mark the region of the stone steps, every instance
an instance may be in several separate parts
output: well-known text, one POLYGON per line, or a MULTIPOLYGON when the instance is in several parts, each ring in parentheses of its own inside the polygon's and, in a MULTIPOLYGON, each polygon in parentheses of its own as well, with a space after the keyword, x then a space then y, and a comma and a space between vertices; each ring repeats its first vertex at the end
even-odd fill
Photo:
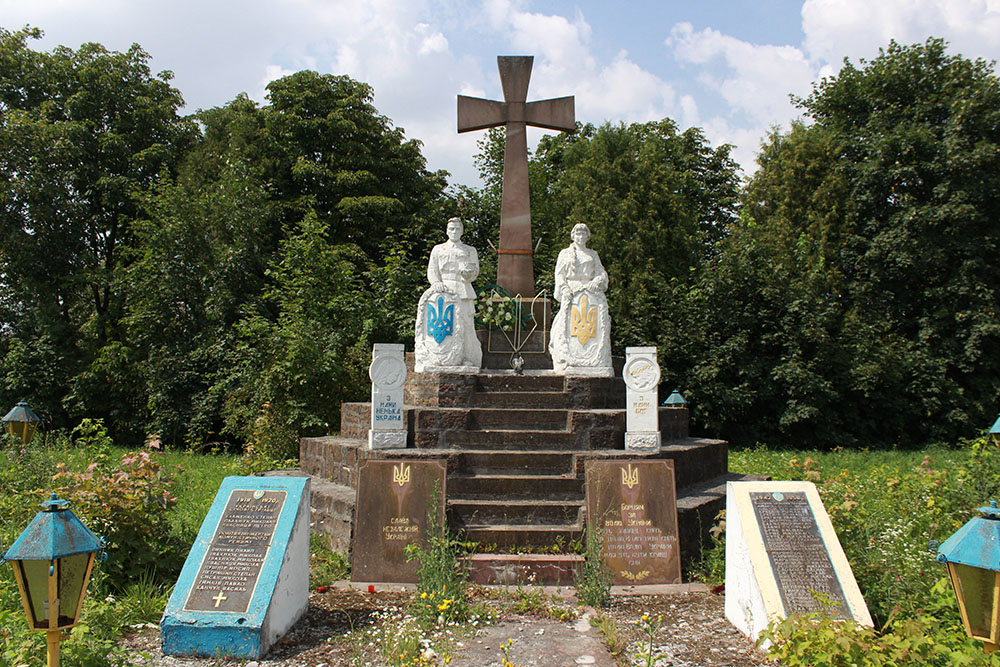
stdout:
POLYGON ((476 376, 475 383, 475 390, 479 392, 565 392, 565 377, 561 375, 545 374, 516 375, 504 373, 483 373, 476 376))
POLYGON ((470 402, 473 407, 494 408, 517 408, 570 410, 570 403, 568 395, 562 391, 498 391, 482 392, 478 391, 472 394, 470 402))
POLYGON ((450 524, 455 528, 461 530, 470 526, 484 527, 488 526, 513 524, 518 525, 581 525, 581 515, 585 503, 581 500, 553 500, 477 499, 452 497, 450 493, 447 503, 450 524))
POLYGON ((489 430, 493 429, 514 430, 537 430, 566 431, 569 419, 569 411, 564 409, 560 410, 553 409, 491 408, 473 408, 468 410, 469 426, 470 430, 489 430))
POLYGON ((447 493, 449 497, 469 499, 551 500, 579 500, 583 498, 583 483, 576 476, 529 474, 449 474, 447 482, 447 493))
POLYGON ((549 475, 571 475, 575 469, 575 455, 569 451, 533 450, 529 452, 502 450, 463 450, 456 458, 458 469, 467 474, 476 475, 531 473, 549 475))
POLYGON ((451 448, 462 449, 509 451, 526 451, 564 449, 570 450, 576 448, 577 438, 575 434, 557 431, 544 431, 491 429, 472 431, 451 431, 444 434, 444 445, 451 448))

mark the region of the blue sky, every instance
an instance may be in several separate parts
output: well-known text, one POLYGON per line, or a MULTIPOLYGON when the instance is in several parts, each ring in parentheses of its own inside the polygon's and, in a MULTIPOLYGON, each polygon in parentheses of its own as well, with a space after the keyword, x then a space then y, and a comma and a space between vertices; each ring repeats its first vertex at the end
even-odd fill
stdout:
MULTIPOLYGON (((502 98, 496 67, 496 55, 535 55, 529 100, 575 94, 578 120, 591 123, 648 121, 670 116, 681 128, 702 127, 712 144, 730 143, 745 173, 751 173, 761 140, 771 126, 786 127, 797 115, 788 94, 807 95, 814 80, 837 73, 843 59, 871 58, 892 39, 909 44, 934 36, 948 39, 954 54, 1000 60, 1000 0, 648 0, 635 2, 523 0, 0 0, 0 25, 9 30, 30 24, 47 32, 35 49, 94 41, 119 51, 136 42, 151 54, 154 71, 171 69, 191 111, 224 104, 243 91, 263 103, 267 81, 303 68, 351 76, 374 86, 376 106, 411 138, 421 139, 429 168, 449 170, 452 183, 478 184, 473 161, 478 133, 456 134, 456 94, 502 98)), ((528 135, 536 143, 540 131, 528 135)))

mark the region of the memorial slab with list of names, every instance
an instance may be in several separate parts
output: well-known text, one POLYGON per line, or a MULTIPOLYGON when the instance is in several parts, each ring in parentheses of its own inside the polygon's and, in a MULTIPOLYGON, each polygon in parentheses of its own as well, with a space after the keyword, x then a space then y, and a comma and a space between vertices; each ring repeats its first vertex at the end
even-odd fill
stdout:
POLYGON ((808 482, 767 482, 727 482, 726 538, 726 617, 744 634, 754 640, 771 620, 815 612, 823 612, 836 619, 852 619, 859 623, 871 626, 872 620, 842 548, 814 485, 808 482))
POLYGON ((300 618, 308 606, 309 526, 309 477, 227 477, 223 482, 189 553, 161 621, 162 651, 169 655, 213 657, 221 655, 245 658, 259 658, 300 618))

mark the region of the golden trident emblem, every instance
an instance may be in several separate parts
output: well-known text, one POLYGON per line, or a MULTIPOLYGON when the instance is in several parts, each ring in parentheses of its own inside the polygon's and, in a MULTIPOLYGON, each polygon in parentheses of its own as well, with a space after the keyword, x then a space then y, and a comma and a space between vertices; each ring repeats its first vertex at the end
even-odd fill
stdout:
POLYGON ((410 482, 410 466, 406 465, 405 467, 402 462, 393 466, 393 477, 392 482, 397 484, 401 487, 410 482))
POLYGON ((639 484, 639 468, 634 468, 629 464, 626 469, 621 469, 622 484, 630 489, 639 484))
POLYGON ((585 345, 589 340, 597 335, 596 331, 597 319, 597 307, 591 307, 588 309, 588 302, 587 295, 583 294, 580 299, 579 306, 573 306, 571 312, 571 330, 570 335, 577 338, 581 346, 585 345))

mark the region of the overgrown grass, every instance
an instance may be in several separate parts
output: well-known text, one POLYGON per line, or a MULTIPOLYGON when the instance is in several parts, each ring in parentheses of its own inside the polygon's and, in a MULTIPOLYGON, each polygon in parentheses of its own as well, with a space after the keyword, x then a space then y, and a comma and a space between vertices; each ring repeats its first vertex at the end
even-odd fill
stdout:
MULTIPOLYGON (((240 458, 229 455, 198 455, 181 452, 135 452, 113 445, 96 422, 72 434, 49 434, 46 446, 40 438, 28 447, 0 445, 0 551, 10 545, 38 512, 38 503, 54 489, 65 488, 60 496, 73 502, 71 509, 99 534, 105 531, 97 526, 131 526, 129 534, 118 533, 112 537, 123 543, 117 560, 96 567, 88 589, 79 623, 62 643, 62 664, 68 667, 120 665, 130 657, 116 646, 122 634, 142 625, 158 622, 186 552, 179 553, 192 543, 223 477, 241 472, 240 458), (176 556, 169 565, 133 570, 126 566, 133 539, 142 539, 143 551, 172 550, 176 556), (170 494, 170 500, 153 503, 135 490, 170 494), (157 530, 141 531, 144 516, 157 530)), ((28 630, 11 567, 0 564, 0 667, 44 663, 45 634, 28 630)))
MULTIPOLYGON (((829 452, 774 450, 761 447, 731 451, 729 468, 735 472, 768 475, 777 480, 803 480, 815 482, 877 626, 877 632, 869 633, 818 618, 787 622, 772 629, 776 655, 789 665, 828 664, 839 643, 869 657, 861 664, 967 664, 1000 665, 1000 656, 986 656, 979 645, 964 638, 954 597, 944 580, 944 568, 936 562, 934 544, 942 542, 976 514, 976 508, 1000 496, 1000 451, 983 437, 951 447, 937 446, 914 451, 833 450, 829 452), (910 663, 889 648, 896 642, 914 642, 924 637, 919 659, 915 648, 910 663)), ((725 541, 722 533, 694 570, 704 578, 717 584, 723 573, 725 541)))

